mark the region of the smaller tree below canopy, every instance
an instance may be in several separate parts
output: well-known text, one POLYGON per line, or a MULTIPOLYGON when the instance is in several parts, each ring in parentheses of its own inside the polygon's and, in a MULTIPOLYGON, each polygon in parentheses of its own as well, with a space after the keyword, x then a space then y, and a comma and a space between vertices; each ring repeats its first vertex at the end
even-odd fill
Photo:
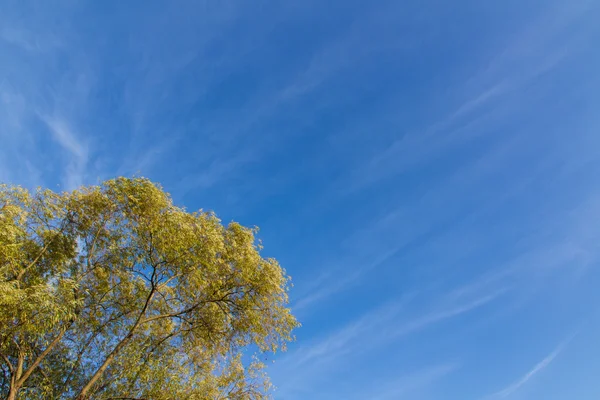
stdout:
POLYGON ((171 198, 158 186, 143 178, 119 179, 61 194, 46 190, 31 193, 19 187, 0 186, 0 397, 11 400, 22 399, 256 399, 269 397, 269 383, 260 362, 245 359, 248 349, 274 353, 292 339, 291 332, 298 324, 287 306, 289 278, 276 260, 262 257, 254 230, 232 222, 224 227, 213 213, 200 211, 191 213, 173 205, 171 198))

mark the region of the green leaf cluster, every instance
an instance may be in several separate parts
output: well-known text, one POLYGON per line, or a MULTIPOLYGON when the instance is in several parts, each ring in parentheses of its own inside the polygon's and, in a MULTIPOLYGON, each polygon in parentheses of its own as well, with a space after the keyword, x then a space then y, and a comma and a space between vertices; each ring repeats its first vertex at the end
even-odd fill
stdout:
POLYGON ((284 350, 298 324, 287 305, 290 280, 276 260, 262 257, 255 229, 232 223, 225 225, 210 211, 189 212, 175 205, 161 187, 143 178, 119 178, 64 194, 42 189, 32 193, 20 187, 0 186, 0 396, 11 400, 22 399, 260 399, 269 397, 270 385, 260 362, 247 360, 244 355, 252 348, 262 353, 284 350))

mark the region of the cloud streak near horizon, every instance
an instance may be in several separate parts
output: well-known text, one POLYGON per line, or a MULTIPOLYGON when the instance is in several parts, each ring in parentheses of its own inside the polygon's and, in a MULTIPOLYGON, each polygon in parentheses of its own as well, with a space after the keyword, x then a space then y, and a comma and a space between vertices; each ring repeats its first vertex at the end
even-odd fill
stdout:
POLYGON ((562 342, 550 353, 539 362, 530 370, 518 380, 499 391, 489 396, 489 398, 505 398, 510 396, 518 390, 537 374, 549 366, 554 360, 563 350, 573 338, 575 336, 572 335, 562 342))

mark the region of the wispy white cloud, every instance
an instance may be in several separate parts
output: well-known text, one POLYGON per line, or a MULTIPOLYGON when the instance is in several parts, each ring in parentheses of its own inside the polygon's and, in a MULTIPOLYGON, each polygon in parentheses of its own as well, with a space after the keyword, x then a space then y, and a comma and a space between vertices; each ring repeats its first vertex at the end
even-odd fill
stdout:
MULTIPOLYGON (((330 274, 336 277, 328 281, 324 280, 320 288, 311 288, 310 292, 296 302, 297 308, 304 308, 320 299, 336 294, 349 287, 366 271, 383 264, 409 243, 435 227, 465 206, 465 193, 481 201, 475 202, 460 223, 465 223, 525 191, 548 170, 550 162, 562 162, 561 170, 566 171, 581 163, 580 158, 566 153, 564 148, 577 147, 581 153, 589 153, 590 145, 586 139, 580 142, 574 141, 548 151, 511 178, 511 185, 497 195, 483 198, 478 189, 486 180, 491 181, 516 160, 525 164, 533 145, 524 127, 522 132, 499 139, 492 149, 476 160, 468 160, 441 182, 430 184, 418 203, 402 204, 374 223, 356 231, 348 240, 361 246, 348 246, 349 252, 354 252, 356 247, 363 249, 372 248, 376 260, 359 263, 354 259, 352 269, 344 264, 343 269, 352 271, 340 279, 337 274, 330 274), (432 212, 415 216, 415 208, 432 212)), ((390 148, 371 159, 355 174, 345 180, 350 191, 363 188, 369 183, 398 171, 409 172, 418 165, 431 163, 434 157, 467 144, 471 137, 493 128, 495 124, 510 121, 526 107, 528 93, 520 91, 531 81, 558 65, 568 55, 564 54, 547 63, 533 60, 529 73, 509 78, 502 76, 495 80, 490 78, 499 72, 485 72, 478 83, 485 86, 470 99, 458 106, 447 119, 432 125, 428 131, 406 135, 392 144, 390 148), (495 102, 502 98, 503 102, 495 104, 491 111, 488 102, 495 102)), ((533 44, 546 46, 563 26, 556 27, 551 24, 541 24, 547 33, 540 38, 531 39, 533 44)), ((565 258, 572 257, 567 250, 581 247, 570 238, 561 243, 553 243, 565 258)), ((524 251, 524 253, 543 253, 548 251, 547 243, 524 251)), ((508 59, 515 58, 521 52, 516 50, 503 56, 508 59)), ((566 23, 571 24, 578 19, 569 13, 566 23)), ((546 264, 553 264, 556 260, 546 258, 546 264)), ((579 236, 575 230, 570 235, 579 236)))
MULTIPOLYGON (((376 346, 425 329, 436 324, 472 311, 494 301, 508 292, 511 288, 504 286, 502 281, 487 285, 479 284, 480 290, 471 292, 464 296, 457 296, 456 291, 467 292, 460 287, 445 294, 436 296, 433 300, 434 306, 410 316, 404 315, 411 309, 410 313, 424 306, 417 300, 422 301, 424 296, 431 294, 412 292, 399 299, 369 311, 359 318, 306 348, 299 349, 292 358, 295 365, 310 363, 325 359, 335 359, 347 353, 355 352, 354 347, 364 346, 365 342, 362 338, 370 337, 368 342, 376 346)), ((477 283, 470 283, 464 288, 473 287, 477 283)))
POLYGON ((307 347, 300 349, 285 357, 285 360, 296 366, 331 360, 335 361, 345 354, 353 352, 357 346, 363 343, 362 339, 377 331, 380 327, 393 320, 400 310, 408 304, 413 295, 389 303, 370 311, 327 336, 311 344, 307 347))
MULTIPOLYGON (((37 34, 28 30, 20 28, 16 28, 12 26, 4 25, 0 30, 0 40, 4 40, 5 42, 18 47, 29 52, 42 52, 51 50, 61 46, 61 42, 50 32, 44 35, 37 34)), ((1 21, 6 23, 8 21, 1 21)))
POLYGON ((78 159, 83 160, 87 159, 87 149, 76 137, 63 119, 55 117, 49 117, 45 116, 41 118, 48 126, 53 137, 59 144, 73 156, 78 159))
POLYGON ((488 399, 499 398, 507 398, 518 390, 535 376, 550 365, 554 360, 564 349, 574 337, 575 333, 563 341, 550 353, 535 365, 535 366, 519 379, 501 390, 489 396, 488 399))
POLYGON ((410 395, 422 388, 431 387, 435 382, 457 370, 461 367, 460 363, 443 363, 445 364, 434 365, 403 376, 402 375, 395 378, 390 378, 385 382, 379 384, 369 391, 361 391, 359 396, 356 396, 356 398, 376 400, 394 400, 408 397, 415 398, 410 395))
POLYGON ((562 61, 577 50, 576 39, 566 34, 568 28, 577 25, 579 19, 592 3, 588 1, 581 1, 573 3, 554 5, 549 11, 514 34, 494 58, 482 65, 477 73, 455 88, 442 88, 452 94, 447 103, 447 113, 425 128, 404 133, 397 139, 359 168, 344 183, 343 193, 353 193, 387 178, 398 175, 418 165, 423 165, 452 148, 485 134, 499 117, 508 118, 521 111, 528 105, 529 99, 524 91, 530 83, 559 66, 562 61), (557 45, 557 39, 559 35, 567 36, 566 40, 557 45))
MULTIPOLYGON (((435 229, 454 215, 468 213, 459 224, 473 222, 479 216, 524 192, 548 170, 550 163, 561 160, 564 170, 579 162, 579 156, 566 159, 563 144, 559 150, 549 148, 540 156, 531 150, 538 146, 528 131, 529 127, 522 123, 525 113, 531 114, 536 94, 528 88, 531 84, 556 70, 573 54, 577 52, 579 35, 571 33, 590 6, 590 1, 580 1, 573 4, 554 3, 546 12, 508 36, 491 58, 482 61, 474 76, 454 87, 441 89, 441 93, 448 93, 444 113, 433 123, 423 128, 403 133, 375 155, 355 164, 353 172, 342 176, 320 203, 307 205, 307 213, 313 214, 319 204, 330 205, 349 195, 355 195, 386 179, 426 169, 439 158, 457 154, 485 136, 492 137, 505 125, 511 125, 509 130, 493 139, 494 144, 477 160, 464 159, 461 165, 438 182, 428 182, 427 189, 416 202, 402 201, 392 206, 384 216, 375 216, 369 221, 357 220, 358 229, 346 238, 348 257, 328 266, 329 276, 316 286, 312 278, 305 291, 302 282, 297 282, 295 292, 300 295, 294 304, 295 309, 304 312, 319 301, 342 292, 357 283, 364 273, 387 263, 411 243, 435 229), (494 181, 510 165, 523 164, 520 173, 511 177, 511 184, 492 196, 487 196, 478 189, 488 181, 494 181), (466 192, 473 201, 467 205, 465 197, 466 192), (520 121, 515 129, 511 124, 515 121, 520 121), (430 210, 418 214, 414 210, 430 210), (330 271, 345 271, 342 274, 330 271)), ((312 66, 306 73, 326 79, 329 68, 312 66)), ((523 253, 548 251, 539 243, 536 248, 525 249, 523 253)), ((331 65, 325 59, 315 58, 316 65, 331 65)), ((582 149, 590 149, 589 144, 580 143, 575 146, 582 149)), ((312 90, 313 83, 301 86, 312 90)), ((352 132, 343 132, 344 137, 352 136, 352 132)), ((316 77, 307 82, 321 82, 316 77)), ((453 252, 458 255, 461 249, 456 247, 453 252)), ((389 109, 384 118, 392 117, 389 109)))
POLYGON ((12 161, 6 168, 9 181, 31 187, 37 185, 54 187, 60 180, 62 189, 70 190, 84 183, 91 153, 87 145, 87 133, 74 133, 80 122, 89 116, 88 101, 92 86, 88 59, 81 56, 81 48, 74 44, 71 24, 53 24, 54 16, 67 18, 72 9, 68 7, 46 7, 42 5, 32 8, 25 5, 16 4, 0 16, 0 51, 5 62, 2 67, 6 78, 0 81, 0 91, 4 113, 0 112, 0 117, 5 113, 8 118, 0 118, 0 135, 7 138, 3 141, 9 154, 6 158, 12 161), (47 146, 47 142, 54 142, 62 151, 56 152, 55 146, 47 146))
POLYGON ((63 177, 64 190, 73 190, 84 183, 86 172, 86 168, 88 161, 88 147, 82 142, 78 136, 74 134, 67 122, 62 118, 54 116, 53 117, 40 115, 40 117, 46 124, 54 140, 66 151, 69 156, 65 173, 63 177))
POLYGON ((3 129, 0 130, 0 136, 4 136, 7 141, 10 135, 10 131, 18 130, 22 129, 22 119, 26 109, 26 101, 23 95, 14 90, 11 86, 8 81, 4 79, 5 80, 0 81, 0 99, 4 112, 2 112, 2 119, 3 129))
POLYGON ((323 44, 312 56, 306 68, 285 85, 277 96, 278 101, 288 101, 319 90, 322 85, 345 69, 354 67, 362 62, 370 60, 378 54, 388 51, 400 51, 415 45, 409 37, 390 36, 390 27, 397 28, 403 21, 391 17, 397 10, 397 4, 392 1, 375 8, 366 8, 361 18, 355 20, 341 33, 337 35, 331 40, 323 44), (365 36, 364 32, 369 32, 369 36, 365 36))
POLYGON ((222 159, 215 159, 204 169, 191 176, 184 177, 179 183, 175 189, 179 195, 183 195, 192 190, 193 189, 205 189, 212 186, 221 180, 226 179, 231 174, 243 165, 245 165, 256 157, 251 153, 238 153, 233 157, 222 159))
POLYGON ((0 181, 15 183, 30 187, 42 184, 40 167, 37 163, 37 156, 38 146, 35 136, 29 129, 29 123, 31 119, 31 111, 27 96, 23 93, 8 79, 1 79, 0 84, 0 140, 2 144, 0 148, 0 181))
MULTIPOLYGON (((397 252, 400 244, 379 255, 362 265, 351 268, 342 276, 335 276, 334 272, 324 274, 318 279, 313 281, 306 288, 302 288, 305 294, 292 304, 295 311, 302 311, 317 303, 317 302, 326 298, 347 288, 356 283, 359 278, 366 272, 377 267, 386 261, 397 252)), ((335 271, 337 269, 331 268, 335 271)))
MULTIPOLYGON (((500 286, 503 282, 485 285, 481 282, 479 291, 458 288, 443 295, 428 297, 432 293, 411 293, 401 298, 368 311, 360 317, 322 338, 306 345, 301 346, 278 361, 276 371, 285 375, 286 386, 305 385, 328 371, 332 373, 350 358, 359 358, 371 352, 396 343, 404 337, 425 330, 443 322, 476 310, 498 299, 511 289, 500 286), (457 296, 455 291, 463 291, 465 295, 457 296), (307 369, 308 364, 312 367, 307 369)), ((469 283, 466 287, 474 287, 476 283, 469 283)))
MULTIPOLYGON (((319 283, 311 282, 311 287, 294 304, 295 309, 302 310, 329 296, 335 295, 353 286, 370 271, 390 262, 401 250, 408 250, 410 245, 416 243, 439 225, 459 214, 463 213, 469 204, 474 204, 461 219, 462 224, 473 223, 483 213, 497 206, 526 187, 529 182, 536 177, 537 169, 531 168, 513 180, 510 188, 498 196, 487 196, 475 203, 475 194, 468 205, 461 193, 475 192, 477 187, 507 165, 523 145, 521 138, 507 140, 476 159, 471 161, 454 171, 445 179, 428 187, 416 201, 402 202, 388 213, 373 221, 369 221, 345 238, 343 244, 348 256, 348 262, 340 261, 341 268, 330 267, 334 272, 344 270, 343 274, 333 272, 323 278, 319 283)), ((468 246, 477 246, 477 243, 470 242, 462 246, 452 246, 452 254, 446 254, 445 263, 451 263, 454 257, 461 257, 468 246)), ((448 242, 457 239, 455 234, 445 236, 429 238, 428 246, 435 246, 437 241, 448 242)), ((508 276, 509 271, 496 272, 508 276)))
POLYGON ((392 336, 399 336, 409 334, 424 329, 429 326, 474 310, 487 304, 497 299, 510 290, 506 287, 502 287, 491 293, 475 299, 469 302, 459 304, 453 307, 437 310, 421 317, 408 321, 392 331, 392 336))

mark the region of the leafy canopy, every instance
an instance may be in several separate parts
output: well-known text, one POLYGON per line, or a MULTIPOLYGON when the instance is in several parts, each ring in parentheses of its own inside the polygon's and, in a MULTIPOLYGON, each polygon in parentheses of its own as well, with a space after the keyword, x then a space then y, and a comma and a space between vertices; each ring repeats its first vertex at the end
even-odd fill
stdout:
POLYGON ((255 238, 256 230, 232 222, 225 227, 213 213, 201 211, 191 213, 173 204, 171 198, 158 186, 143 178, 120 178, 67 193, 39 190, 33 193, 19 187, 0 185, 0 396, 11 400, 20 399, 257 399, 269 397, 269 383, 260 362, 248 360, 248 351, 275 352, 292 339, 291 332, 298 324, 287 306, 289 278, 276 260, 260 256, 261 245, 255 238))

